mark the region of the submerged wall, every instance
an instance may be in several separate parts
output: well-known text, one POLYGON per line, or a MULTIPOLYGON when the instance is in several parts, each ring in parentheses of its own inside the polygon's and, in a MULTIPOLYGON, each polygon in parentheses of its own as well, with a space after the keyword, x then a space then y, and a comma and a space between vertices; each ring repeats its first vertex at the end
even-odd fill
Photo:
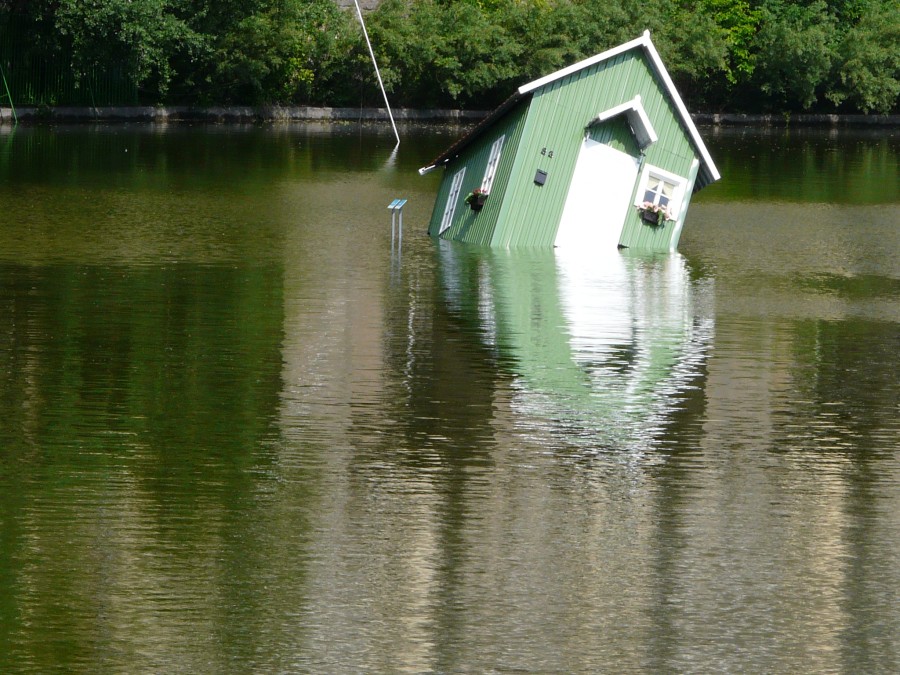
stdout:
MULTIPOLYGON (((16 106, 17 120, 24 122, 45 121, 203 121, 226 122, 257 121, 354 121, 389 122, 384 108, 354 108, 291 106, 227 106, 205 107, 179 106, 123 106, 73 107, 16 106)), ((796 125, 825 126, 843 126, 900 127, 900 115, 791 115, 695 114, 691 117, 699 125, 773 127, 796 125)), ((448 121, 472 122, 485 118, 490 111, 480 110, 436 109, 427 110, 406 109, 391 109, 395 119, 405 121, 448 121)), ((13 115, 9 106, 0 106, 0 124, 13 123, 13 115)))
MULTIPOLYGON (((155 122, 203 121, 208 122, 302 121, 390 122, 385 108, 357 108, 290 106, 224 106, 204 107, 182 106, 137 106, 63 107, 28 106, 15 108, 17 121, 24 122, 63 121, 68 122, 116 121, 155 122)), ((488 111, 469 111, 445 109, 415 110, 411 109, 391 109, 396 121, 423 122, 474 122, 486 116, 488 111)), ((0 124, 14 122, 13 113, 9 107, 0 107, 0 124)))

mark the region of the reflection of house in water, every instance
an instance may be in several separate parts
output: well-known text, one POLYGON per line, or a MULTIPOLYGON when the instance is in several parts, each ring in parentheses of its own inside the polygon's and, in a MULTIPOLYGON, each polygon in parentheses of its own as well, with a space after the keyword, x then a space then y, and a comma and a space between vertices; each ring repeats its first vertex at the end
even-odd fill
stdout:
POLYGON ((463 315, 476 316, 486 340, 514 374, 517 394, 512 403, 518 424, 533 422, 553 433, 560 430, 569 442, 594 446, 641 447, 651 439, 674 407, 675 399, 698 374, 714 330, 709 299, 702 286, 690 282, 684 260, 677 254, 648 257, 624 256, 615 252, 605 258, 549 251, 469 251, 448 243, 442 250, 442 270, 447 296, 463 315), (477 294, 458 292, 474 283, 468 277, 476 278, 477 294))

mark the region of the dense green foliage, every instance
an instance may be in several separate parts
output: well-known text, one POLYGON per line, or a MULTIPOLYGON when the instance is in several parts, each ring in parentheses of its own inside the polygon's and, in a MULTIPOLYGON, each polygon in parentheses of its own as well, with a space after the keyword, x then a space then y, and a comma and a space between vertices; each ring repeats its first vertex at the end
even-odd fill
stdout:
MULTIPOLYGON (((392 103, 396 106, 490 108, 502 100, 519 84, 633 38, 648 28, 678 87, 693 110, 743 112, 836 111, 895 112, 900 94, 900 7, 895 0, 585 0, 386 0, 365 19, 392 103)), ((342 10, 330 0, 0 0, 0 50, 5 71, 40 61, 64 62, 76 80, 103 70, 125 71, 145 103, 378 105, 380 97, 355 11, 342 10)))

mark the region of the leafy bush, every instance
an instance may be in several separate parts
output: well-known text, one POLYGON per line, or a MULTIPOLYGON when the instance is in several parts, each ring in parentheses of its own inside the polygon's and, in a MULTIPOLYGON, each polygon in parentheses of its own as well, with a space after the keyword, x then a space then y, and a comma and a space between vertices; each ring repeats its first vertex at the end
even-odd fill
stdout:
MULTIPOLYGON (((604 0, 386 0, 365 18, 385 83, 394 106, 492 108, 512 92, 516 86, 650 31, 677 85, 692 109, 743 112, 832 110, 886 113, 896 111, 900 86, 900 14, 893 0, 604 0)), ((380 95, 355 11, 341 9, 332 0, 43 0, 0 0, 0 45, 10 43, 1 32, 13 25, 28 28, 28 48, 7 54, 11 67, 14 60, 62 62, 80 77, 114 69, 138 83, 145 103, 380 105, 380 95)))

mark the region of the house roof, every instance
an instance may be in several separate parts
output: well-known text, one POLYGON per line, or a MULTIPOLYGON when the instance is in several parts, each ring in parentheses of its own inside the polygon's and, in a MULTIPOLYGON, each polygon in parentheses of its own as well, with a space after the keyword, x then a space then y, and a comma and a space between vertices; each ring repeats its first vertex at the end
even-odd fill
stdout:
POLYGON ((466 134, 459 139, 437 158, 428 165, 419 169, 419 174, 424 175, 455 158, 463 149, 469 145, 488 128, 493 125, 494 121, 501 117, 525 96, 516 92, 505 101, 497 108, 491 112, 466 134))
POLYGON ((636 48, 642 48, 646 54, 651 65, 675 106, 681 121, 701 157, 700 173, 695 190, 719 179, 720 175, 701 137, 659 55, 651 40, 649 31, 645 31, 640 37, 603 52, 521 86, 515 93, 464 136, 428 165, 419 169, 419 174, 425 174, 441 165, 445 165, 476 139, 499 118, 521 100, 531 95, 538 89, 557 80, 636 48))

